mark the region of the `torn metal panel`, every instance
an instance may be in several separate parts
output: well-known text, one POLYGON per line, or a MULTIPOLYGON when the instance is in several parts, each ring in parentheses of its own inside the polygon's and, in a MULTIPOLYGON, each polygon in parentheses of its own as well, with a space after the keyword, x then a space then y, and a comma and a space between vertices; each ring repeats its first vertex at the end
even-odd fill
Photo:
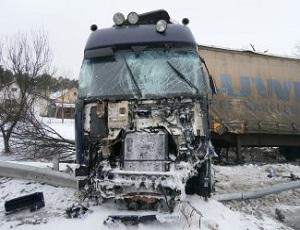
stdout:
MULTIPOLYGON (((100 138, 91 148, 96 159, 101 159, 93 162, 94 166, 89 185, 105 198, 114 198, 128 209, 139 210, 160 210, 164 213, 174 210, 177 203, 185 199, 186 189, 196 191, 198 195, 210 196, 213 184, 210 166, 206 166, 215 155, 213 148, 207 136, 208 129, 206 124, 205 105, 201 99, 170 99, 152 100, 107 102, 106 111, 100 114, 107 114, 107 121, 114 120, 113 122, 108 122, 107 126, 109 133, 107 137, 100 138), (201 181, 195 186, 185 186, 192 181, 201 181), (129 114, 125 117, 120 115, 124 110, 129 114), (111 132, 117 134, 111 136, 111 132)), ((91 114, 92 109, 99 107, 96 103, 92 103, 87 106, 85 115, 86 119, 85 128, 87 138, 93 124, 88 118, 91 114)))
POLYGON ((156 220, 156 215, 147 215, 143 216, 139 215, 111 215, 107 217, 107 219, 103 222, 107 225, 111 225, 111 222, 120 221, 126 223, 135 224, 133 225, 143 222, 151 221, 156 220))

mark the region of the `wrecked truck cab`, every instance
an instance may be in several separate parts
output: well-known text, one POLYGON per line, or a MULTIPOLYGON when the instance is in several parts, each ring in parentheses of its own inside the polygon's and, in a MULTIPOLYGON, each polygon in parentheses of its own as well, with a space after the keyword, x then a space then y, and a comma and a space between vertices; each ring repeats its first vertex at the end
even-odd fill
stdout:
POLYGON ((160 10, 139 15, 132 20, 136 23, 131 24, 131 16, 126 20, 120 16, 115 16, 117 24, 110 28, 98 29, 94 26, 85 48, 83 61, 80 73, 78 100, 76 106, 75 124, 76 128, 76 148, 77 162, 88 167, 90 185, 103 198, 114 198, 131 210, 158 210, 164 212, 171 212, 175 209, 177 204, 184 200, 186 193, 196 193, 201 196, 207 197, 211 194, 213 186, 213 177, 211 171, 211 159, 215 154, 210 141, 208 119, 208 93, 210 92, 208 75, 198 54, 197 45, 191 32, 187 26, 172 23, 167 12, 160 10))

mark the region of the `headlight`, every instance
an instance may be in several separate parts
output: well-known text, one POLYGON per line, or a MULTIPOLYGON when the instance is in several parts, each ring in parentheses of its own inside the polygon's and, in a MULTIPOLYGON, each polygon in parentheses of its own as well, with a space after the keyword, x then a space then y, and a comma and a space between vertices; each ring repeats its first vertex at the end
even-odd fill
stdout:
POLYGON ((159 20, 156 25, 156 28, 157 32, 161 33, 165 32, 165 31, 167 28, 167 22, 164 20, 159 20))
POLYGON ((122 25, 124 23, 125 19, 125 17, 122 13, 119 12, 115 14, 114 13, 113 20, 116 25, 122 25))
POLYGON ((138 14, 136 12, 132 12, 128 14, 127 19, 130 24, 136 24, 138 22, 139 18, 138 14))

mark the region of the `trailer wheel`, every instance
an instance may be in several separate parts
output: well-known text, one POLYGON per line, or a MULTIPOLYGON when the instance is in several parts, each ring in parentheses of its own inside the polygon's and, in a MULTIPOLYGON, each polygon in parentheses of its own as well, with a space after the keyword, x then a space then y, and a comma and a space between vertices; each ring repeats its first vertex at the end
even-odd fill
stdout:
POLYGON ((186 193, 190 195, 192 194, 196 194, 203 197, 207 198, 211 197, 211 195, 214 189, 214 181, 211 164, 211 160, 209 158, 202 166, 198 171, 198 175, 191 178, 187 181, 186 189, 186 193))
POLYGON ((283 155, 287 161, 294 161, 298 158, 300 158, 300 147, 279 147, 279 153, 283 155))

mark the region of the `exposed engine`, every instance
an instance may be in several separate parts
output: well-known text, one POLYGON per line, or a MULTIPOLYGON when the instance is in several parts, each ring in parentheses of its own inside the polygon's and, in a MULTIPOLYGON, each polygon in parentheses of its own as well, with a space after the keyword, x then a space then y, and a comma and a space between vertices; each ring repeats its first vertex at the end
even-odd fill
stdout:
POLYGON ((200 99, 189 99, 175 98, 171 99, 128 101, 100 101, 92 103, 86 105, 84 110, 85 122, 83 126, 85 137, 88 141, 88 148, 87 164, 91 169, 92 174, 91 178, 92 184, 103 198, 115 198, 129 209, 134 210, 146 209, 167 212, 173 211, 178 203, 184 199, 186 193, 195 193, 206 197, 210 195, 213 185, 210 164, 210 159, 215 154, 213 148, 205 134, 208 128, 203 121, 205 117, 207 105, 200 99))
MULTIPOLYGON (((204 60, 199 55, 197 45, 193 35, 187 26, 189 20, 183 19, 181 25, 173 21, 166 10, 159 10, 139 14, 132 12, 125 17, 121 12, 113 15, 114 27, 98 29, 94 24, 91 28, 92 32, 89 37, 84 50, 84 59, 80 70, 78 97, 75 116, 76 146, 76 161, 88 168, 90 193, 97 190, 96 195, 105 199, 113 199, 130 210, 154 210, 166 214, 175 213, 187 194, 195 193, 204 197, 209 197, 213 188, 213 176, 211 172, 211 159, 215 154, 210 139, 208 113, 209 93, 216 94, 214 82, 206 67, 204 60)), ((135 223, 140 218, 132 217, 135 223)), ((121 216, 115 216, 117 220, 121 216)))

